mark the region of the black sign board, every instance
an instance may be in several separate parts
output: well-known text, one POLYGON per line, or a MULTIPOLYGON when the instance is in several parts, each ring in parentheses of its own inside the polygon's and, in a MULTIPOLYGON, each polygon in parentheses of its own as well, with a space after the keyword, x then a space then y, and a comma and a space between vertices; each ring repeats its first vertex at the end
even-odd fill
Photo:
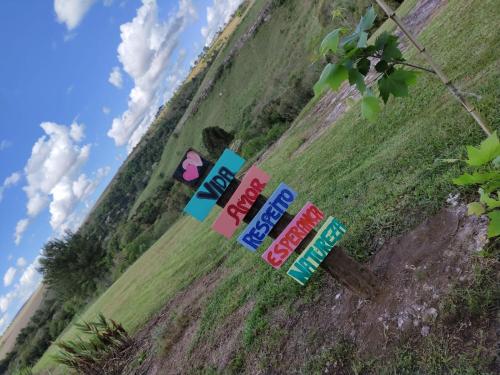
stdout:
POLYGON ((185 154, 174 173, 173 178, 189 186, 192 188, 197 189, 201 184, 208 173, 213 166, 213 163, 202 157, 200 153, 192 149, 188 149, 185 154))

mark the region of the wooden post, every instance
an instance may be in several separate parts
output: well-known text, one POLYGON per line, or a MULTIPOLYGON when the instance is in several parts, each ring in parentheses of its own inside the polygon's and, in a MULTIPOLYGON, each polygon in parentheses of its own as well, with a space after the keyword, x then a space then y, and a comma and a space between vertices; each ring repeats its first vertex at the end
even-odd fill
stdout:
MULTIPOLYGON (((370 299, 376 296, 378 288, 377 278, 367 267, 348 256, 344 250, 339 246, 335 246, 320 265, 324 270, 334 277, 343 285, 362 298, 370 299)), ((293 216, 287 212, 280 219, 268 235, 275 240, 292 220, 293 216)), ((217 201, 217 205, 224 207, 238 187, 240 183, 239 179, 235 178, 217 201)), ((249 223, 255 216, 267 200, 267 196, 259 195, 257 199, 244 218, 244 222, 249 223)), ((316 234, 315 229, 306 236, 294 252, 300 253, 304 251, 316 234)), ((203 176, 192 182, 187 184, 181 177, 174 175, 175 179, 195 190, 200 186, 203 180, 203 176)), ((212 162, 203 159, 204 166, 202 175, 206 175, 213 166, 212 162)))
POLYGON ((391 19, 392 19, 401 30, 415 47, 427 61, 432 68, 434 73, 437 75, 453 96, 465 109, 474 119, 485 133, 490 136, 492 132, 486 121, 482 116, 462 93, 445 74, 433 59, 426 49, 407 28, 399 17, 397 16, 395 11, 383 0, 375 0, 377 3, 387 15, 391 19))

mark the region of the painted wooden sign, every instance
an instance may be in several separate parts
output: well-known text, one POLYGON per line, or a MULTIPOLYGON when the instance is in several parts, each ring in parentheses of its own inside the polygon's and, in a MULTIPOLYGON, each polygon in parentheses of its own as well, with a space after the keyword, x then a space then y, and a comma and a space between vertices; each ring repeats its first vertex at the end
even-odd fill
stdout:
POLYGON ((300 284, 303 285, 308 281, 312 274, 319 266, 334 246, 340 239, 346 231, 346 228, 336 219, 332 217, 329 217, 304 252, 303 251, 290 268, 287 273, 290 276, 300 284))
POLYGON ((316 235, 314 228, 324 219, 324 213, 309 201, 294 218, 287 211, 298 194, 283 182, 268 199, 260 194, 270 179, 269 175, 255 166, 250 167, 240 183, 235 176, 246 160, 227 148, 215 164, 205 159, 195 150, 189 149, 185 154, 173 177, 180 182, 189 186, 196 192, 185 208, 185 212, 202 221, 208 216, 213 206, 217 204, 224 207, 212 226, 214 230, 228 238, 232 236, 242 221, 249 223, 238 238, 238 242, 253 252, 264 242, 266 235, 275 239, 269 248, 263 253, 262 258, 274 268, 279 269, 294 251, 305 249, 297 258, 286 273, 303 286, 308 281, 316 269, 321 265, 331 274, 337 276, 347 285, 367 285, 368 292, 361 290, 360 295, 364 296, 373 294, 373 276, 363 278, 358 276, 368 274, 367 270, 348 257, 339 249, 327 258, 333 248, 347 230, 336 218, 329 217, 316 235), (329 266, 322 265, 324 260, 329 266), (335 267, 335 273, 331 270, 335 267), (308 242, 313 235, 312 241, 308 242))
POLYGON ((268 263, 276 269, 279 269, 301 242, 324 217, 324 213, 320 210, 309 201, 294 218, 278 237, 274 241, 268 249, 262 254, 262 258, 268 263))
POLYGON ((241 181, 240 184, 212 226, 213 229, 227 238, 231 238, 237 228, 257 199, 267 184, 271 177, 256 166, 252 166, 247 172, 241 181))
POLYGON ((251 251, 255 251, 261 245, 265 238, 283 215, 294 200, 298 194, 285 184, 281 183, 264 205, 238 238, 238 242, 251 251))
MULTIPOLYGON (((194 195, 183 210, 200 221, 202 221, 207 217, 219 198, 227 188, 243 165, 245 160, 230 149, 226 149, 206 177, 194 195)), ((192 172, 194 177, 194 170, 189 167, 189 171, 186 175, 188 178, 192 172)))
POLYGON ((199 187, 205 176, 211 168, 212 164, 211 162, 203 158, 199 153, 192 149, 189 149, 185 154, 181 162, 174 173, 173 177, 180 182, 189 186, 195 189, 199 187))

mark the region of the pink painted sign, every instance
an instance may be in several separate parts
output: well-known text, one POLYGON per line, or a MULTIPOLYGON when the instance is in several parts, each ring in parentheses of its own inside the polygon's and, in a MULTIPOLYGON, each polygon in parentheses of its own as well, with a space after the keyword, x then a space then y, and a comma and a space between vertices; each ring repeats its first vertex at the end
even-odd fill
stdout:
POLYGON ((263 253, 262 258, 268 263, 276 269, 279 269, 301 242, 324 217, 324 213, 320 210, 309 201, 294 218, 285 229, 274 241, 267 250, 263 253))
POLYGON ((231 238, 235 231, 267 184, 270 179, 270 176, 256 166, 252 166, 247 172, 240 183, 240 184, 212 226, 213 229, 227 238, 231 238))

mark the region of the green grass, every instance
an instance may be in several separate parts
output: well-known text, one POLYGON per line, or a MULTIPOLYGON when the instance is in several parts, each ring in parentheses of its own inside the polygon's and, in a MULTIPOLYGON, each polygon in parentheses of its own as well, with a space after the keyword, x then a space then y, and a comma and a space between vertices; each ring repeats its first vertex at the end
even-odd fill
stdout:
MULTIPOLYGON (((195 231, 196 224, 193 220, 186 218, 179 221, 153 246, 148 250, 147 255, 140 258, 103 294, 90 307, 79 319, 87 321, 92 320, 100 312, 122 323, 126 329, 133 332, 139 328, 157 311, 178 291, 190 284, 195 279, 211 271, 220 261, 227 249, 223 247, 216 246, 219 242, 217 235, 206 230, 195 231), (207 247, 213 244, 210 251, 206 253, 207 247), (199 247, 199 243, 204 243, 204 248, 199 247), (208 239, 201 238, 208 233, 208 239), (198 264, 197 268, 192 266, 198 264)), ((51 356, 55 353, 56 348, 52 346, 36 366, 36 372, 52 364, 51 356)), ((67 340, 75 337, 77 331, 73 325, 63 334, 62 339, 67 340)))
MULTIPOLYGON (((290 135, 262 166, 273 177, 265 193, 269 194, 282 180, 299 191, 299 199, 289 211, 296 212, 306 200, 311 200, 329 214, 339 218, 348 226, 348 233, 342 243, 350 253, 360 259, 366 259, 374 249, 377 238, 386 238, 404 232, 444 206, 446 195, 458 191, 449 180, 460 173, 460 166, 440 163, 437 159, 460 157, 464 152, 464 145, 478 143, 484 137, 479 128, 450 96, 440 82, 430 75, 420 75, 417 85, 411 87, 411 97, 389 102, 376 123, 369 123, 361 119, 359 105, 355 106, 321 137, 300 154, 294 154, 312 125, 310 116, 301 116, 290 135)), ((249 302, 255 305, 246 318, 241 345, 251 351, 274 346, 273 337, 277 336, 269 319, 270 313, 279 307, 291 311, 297 298, 314 299, 318 285, 327 277, 321 270, 304 289, 286 276, 287 265, 279 272, 270 268, 258 257, 237 245, 235 240, 223 240, 209 228, 217 212, 213 212, 203 225, 188 218, 181 219, 83 314, 83 319, 90 319, 99 312, 123 323, 130 330, 135 331, 170 298, 197 278, 215 268, 222 259, 227 275, 208 299, 195 340, 212 341, 214 329, 236 310, 249 302)), ((483 99, 476 104, 495 129, 499 129, 500 69, 497 53, 500 42, 500 35, 494 32, 500 5, 497 1, 479 1, 457 0, 448 4, 419 37, 439 63, 464 91, 479 93, 483 99)), ((238 126, 232 122, 237 117, 227 103, 219 103, 218 95, 212 95, 198 114, 207 119, 206 124, 217 122, 224 126, 238 126)), ((199 146, 200 123, 190 120, 177 140, 176 150, 182 150, 188 145, 199 146)), ((242 54, 235 63, 230 74, 245 74, 250 67, 241 66, 248 55, 242 54)), ((36 366, 35 373, 52 365, 49 355, 55 352, 52 347, 36 366)), ((237 88, 243 81, 229 74, 224 80, 226 87, 237 88)), ((258 33, 250 50, 256 55, 264 47, 258 33)), ((162 160, 162 169, 168 172, 177 161, 170 152, 170 160, 162 160)), ((262 41, 269 40, 270 48, 279 40, 263 28, 262 41)), ((244 367, 245 355, 240 353, 233 364, 237 368, 244 367)), ((411 354, 399 358, 404 366, 413 364, 411 354)), ((241 105, 243 98, 235 93, 231 107, 241 105)), ((72 327, 63 335, 65 340, 75 334, 72 327)), ((247 95, 259 95, 259 89, 249 88, 247 95)), ((259 79, 261 85, 270 85, 269 81, 259 79)), ((415 51, 408 51, 411 58, 415 51)))
POLYGON ((500 304, 500 294, 498 271, 493 265, 495 261, 478 258, 475 263, 473 269, 473 277, 471 282, 464 286, 457 285, 453 288, 451 293, 442 300, 440 308, 443 320, 453 323, 459 321, 486 319, 493 314, 500 304))
POLYGON ((335 346, 325 349, 316 355, 312 356, 305 366, 304 373, 314 375, 324 374, 327 368, 334 373, 360 375, 413 375, 417 374, 436 375, 448 374, 459 375, 485 375, 494 373, 482 370, 490 364, 492 358, 484 355, 488 349, 480 346, 468 354, 457 353, 457 348, 452 347, 451 341, 444 333, 432 334, 425 338, 417 345, 405 345, 387 356, 367 359, 359 356, 356 351, 356 346, 347 339, 341 337, 335 346))

